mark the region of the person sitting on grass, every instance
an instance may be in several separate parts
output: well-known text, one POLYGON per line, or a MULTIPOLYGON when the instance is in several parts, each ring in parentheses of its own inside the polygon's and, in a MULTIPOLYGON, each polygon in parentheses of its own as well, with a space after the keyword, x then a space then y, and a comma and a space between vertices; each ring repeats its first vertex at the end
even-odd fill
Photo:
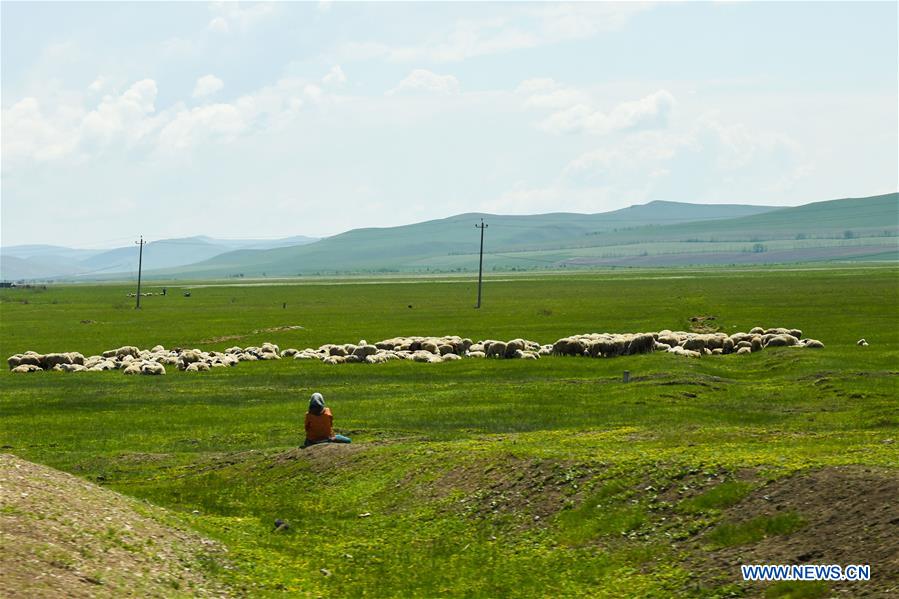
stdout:
POLYGON ((333 419, 332 414, 329 408, 325 407, 323 396, 319 393, 314 393, 311 397, 308 410, 305 416, 305 428, 306 438, 302 447, 306 447, 320 443, 350 443, 351 439, 342 435, 335 434, 332 427, 333 419))

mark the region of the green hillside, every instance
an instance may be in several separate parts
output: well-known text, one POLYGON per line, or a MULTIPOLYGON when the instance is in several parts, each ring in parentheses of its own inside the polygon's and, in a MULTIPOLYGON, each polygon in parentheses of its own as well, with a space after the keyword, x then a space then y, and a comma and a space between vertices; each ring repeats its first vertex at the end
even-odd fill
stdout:
POLYGON ((479 237, 474 225, 483 217, 487 222, 485 267, 489 270, 540 269, 585 266, 658 266, 704 264, 754 264, 849 260, 897 260, 899 223, 899 194, 832 200, 788 208, 729 205, 717 206, 656 202, 608 213, 588 215, 566 213, 526 216, 506 216, 470 214, 399 227, 355 230, 308 245, 262 251, 245 250, 226 253, 187 267, 149 272, 150 277, 247 277, 360 272, 426 272, 471 271, 476 269, 479 237))

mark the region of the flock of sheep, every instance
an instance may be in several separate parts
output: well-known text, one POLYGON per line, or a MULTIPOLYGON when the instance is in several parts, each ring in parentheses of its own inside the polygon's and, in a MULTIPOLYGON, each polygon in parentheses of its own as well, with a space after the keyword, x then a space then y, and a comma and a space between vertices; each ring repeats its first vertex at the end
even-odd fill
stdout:
POLYGON ((276 344, 264 343, 258 347, 231 347, 222 352, 179 348, 167 350, 160 344, 149 350, 126 346, 87 357, 77 352, 40 354, 31 351, 9 357, 8 364, 12 372, 20 373, 50 370, 70 372, 120 370, 125 374, 161 375, 166 373, 165 366, 173 366, 188 372, 208 371, 213 368, 234 366, 243 361, 291 359, 319 360, 329 364, 361 362, 375 364, 395 360, 435 363, 470 358, 490 358, 534 360, 550 355, 607 358, 660 351, 696 358, 706 355, 749 354, 770 347, 824 348, 820 341, 801 337, 803 332, 797 329, 755 327, 747 333, 698 333, 665 330, 658 332, 616 334, 608 333, 590 333, 565 337, 550 345, 518 338, 509 341, 487 340, 474 342, 470 339, 456 336, 428 337, 396 337, 371 344, 363 340, 356 344, 326 344, 316 348, 280 350, 276 344))
POLYGON ((45 370, 53 370, 69 372, 119 370, 125 374, 162 375, 166 374, 165 366, 174 366, 181 370, 192 372, 207 371, 212 368, 233 366, 242 361, 281 359, 278 346, 265 342, 261 347, 231 348, 223 352, 211 351, 207 352, 196 349, 178 349, 166 350, 163 346, 158 345, 149 350, 142 350, 134 346, 125 346, 87 357, 77 352, 39 354, 32 351, 14 355, 8 358, 8 364, 12 372, 23 373, 45 370))

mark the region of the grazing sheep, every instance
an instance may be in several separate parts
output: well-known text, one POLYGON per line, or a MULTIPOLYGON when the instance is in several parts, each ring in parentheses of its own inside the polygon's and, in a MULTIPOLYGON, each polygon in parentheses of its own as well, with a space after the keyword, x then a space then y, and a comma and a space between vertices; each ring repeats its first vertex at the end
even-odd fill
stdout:
POLYGON ((140 373, 144 375, 165 375, 166 373, 165 369, 163 365, 155 362, 146 362, 140 366, 140 373))
MULTIPOLYGON (((724 340, 722 346, 722 354, 730 354, 734 352, 735 346, 734 340, 729 337, 724 340)), ((750 346, 751 348, 751 343, 750 346)))
POLYGON ((432 357, 435 357, 431 353, 423 350, 419 350, 411 353, 411 359, 416 362, 421 362, 423 363, 430 362, 432 357))
POLYGON ((41 366, 44 356, 32 351, 28 351, 20 356, 19 361, 19 365, 31 365, 40 367, 43 369, 41 366))
POLYGON ((584 354, 586 347, 583 341, 572 337, 568 337, 559 340, 553 344, 553 353, 559 355, 574 355, 578 356, 584 354))
POLYGON ((102 362, 103 358, 99 356, 91 356, 86 358, 83 365, 87 368, 92 368, 102 362))
POLYGON ((765 334, 765 329, 764 329, 760 327, 754 327, 748 332, 752 335, 760 335, 765 334))
POLYGON ((664 331, 659 333, 657 340, 659 343, 667 345, 671 347, 676 346, 680 344, 680 340, 678 336, 674 334, 670 331, 664 331))
POLYGON ((150 351, 154 353, 163 352, 165 351, 165 348, 161 345, 155 345, 150 351))
POLYGON ((85 371, 88 369, 84 365, 76 364, 61 364, 57 366, 63 371, 66 372, 78 372, 85 371))
POLYGON ((706 346, 706 340, 700 336, 696 336, 685 340, 681 345, 684 349, 688 350, 697 351, 702 351, 706 346))
POLYGON ((480 351, 468 351, 467 353, 466 351, 466 356, 470 358, 485 358, 486 354, 484 352, 480 351))
POLYGON ((454 353, 448 353, 442 355, 442 361, 453 361, 462 359, 462 357, 461 356, 454 353))
POLYGON ((859 346, 868 346, 868 343, 865 338, 861 338, 863 339, 860 339, 855 343, 859 346))
POLYGON ((677 355, 696 358, 701 357, 701 353, 693 350, 689 350, 679 345, 671 347, 667 352, 677 355))
POLYGON ((367 344, 357 346, 355 350, 352 353, 353 356, 357 357, 359 361, 365 360, 369 356, 377 354, 378 350, 376 346, 367 344))
POLYGON ((736 354, 737 355, 751 354, 754 351, 750 348, 745 347, 741 347, 737 349, 736 354))
POLYGON ((282 358, 286 358, 295 356, 299 351, 298 349, 290 348, 282 350, 280 354, 282 358))
POLYGON ((507 345, 505 342, 499 341, 490 344, 485 353, 487 357, 496 357, 501 358, 505 356, 507 345))
POLYGON ((186 365, 200 361, 202 359, 199 351, 195 350, 186 350, 180 353, 180 360, 182 364, 186 365))
POLYGON ((766 335, 767 340, 764 344, 764 347, 787 347, 796 345, 798 341, 796 338, 788 334, 776 334, 770 336, 766 335))
POLYGON ((630 355, 640 354, 652 352, 654 348, 655 339, 652 334, 644 334, 636 334, 629 342, 627 346, 626 353, 630 355))
POLYGON ((504 353, 504 357, 510 358, 516 355, 516 352, 523 351, 527 348, 527 343, 522 339, 518 338, 509 341, 506 346, 504 353))
POLYGON ((751 341, 751 345, 750 346, 751 352, 757 352, 763 349, 762 341, 760 336, 754 336, 751 341))
POLYGON ((336 355, 330 355, 323 359, 322 362, 328 364, 334 365, 341 364, 345 362, 345 357, 336 355))
POLYGON ((36 365, 32 364, 21 364, 11 369, 11 372, 16 373, 27 373, 39 371, 43 370, 42 368, 36 365))
POLYGON ((432 354, 440 354, 439 346, 432 341, 425 341, 420 343, 420 350, 426 351, 432 354))
POLYGON ((132 363, 122 370, 123 375, 135 375, 140 374, 141 370, 140 369, 140 365, 137 363, 132 363))
POLYGON ((185 368, 185 372, 202 372, 209 371, 210 367, 207 363, 203 362, 192 362, 185 368))
MULTIPOLYGON (((139 347, 131 346, 124 346, 112 351, 114 351, 114 356, 118 358, 122 358, 129 355, 135 358, 139 357, 140 353, 139 347)), ((113 357, 111 356, 106 356, 104 351, 104 357, 113 357)))
POLYGON ((72 364, 71 357, 65 353, 50 353, 45 355, 41 361, 41 366, 45 369, 52 369, 54 366, 64 364, 72 364))
POLYGON ((814 349, 824 349, 824 344, 820 341, 815 339, 811 339, 807 338, 803 342, 804 347, 814 349))

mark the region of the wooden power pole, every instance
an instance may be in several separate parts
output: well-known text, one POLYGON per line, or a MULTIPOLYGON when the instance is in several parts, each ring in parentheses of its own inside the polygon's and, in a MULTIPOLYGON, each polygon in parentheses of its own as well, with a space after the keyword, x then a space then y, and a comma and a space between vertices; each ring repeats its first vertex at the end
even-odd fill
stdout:
POLYGON ((145 243, 141 235, 140 241, 134 242, 139 245, 139 266, 137 286, 136 301, 136 309, 140 309, 141 293, 141 285, 142 263, 142 250, 145 243))
POLYGON ((480 229, 480 250, 479 265, 478 288, 477 304, 476 307, 478 310, 481 306, 482 290, 483 256, 484 240, 484 233, 488 225, 483 222, 482 218, 480 225, 475 225, 475 227, 480 229))

